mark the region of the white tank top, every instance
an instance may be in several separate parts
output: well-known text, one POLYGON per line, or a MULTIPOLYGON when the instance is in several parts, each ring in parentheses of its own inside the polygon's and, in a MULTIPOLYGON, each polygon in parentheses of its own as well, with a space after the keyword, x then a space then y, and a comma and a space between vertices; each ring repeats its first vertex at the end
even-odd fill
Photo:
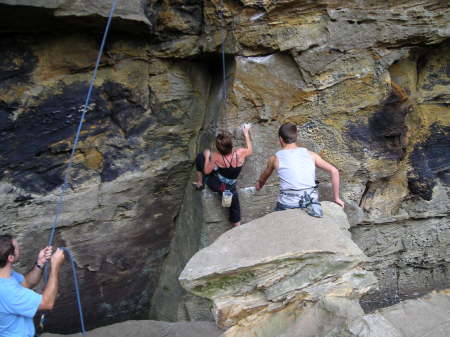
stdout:
POLYGON ((276 153, 276 156, 278 160, 278 168, 277 172, 280 180, 280 191, 291 190, 299 190, 315 186, 315 163, 312 157, 306 148, 298 147, 298 148, 286 150, 281 150, 276 153))

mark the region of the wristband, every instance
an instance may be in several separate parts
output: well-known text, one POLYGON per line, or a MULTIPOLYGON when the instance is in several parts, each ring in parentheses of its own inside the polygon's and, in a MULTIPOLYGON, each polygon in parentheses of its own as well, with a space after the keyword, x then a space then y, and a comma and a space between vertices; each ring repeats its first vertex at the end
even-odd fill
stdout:
POLYGON ((36 267, 42 270, 44 267, 43 265, 39 265, 37 261, 35 264, 36 267))

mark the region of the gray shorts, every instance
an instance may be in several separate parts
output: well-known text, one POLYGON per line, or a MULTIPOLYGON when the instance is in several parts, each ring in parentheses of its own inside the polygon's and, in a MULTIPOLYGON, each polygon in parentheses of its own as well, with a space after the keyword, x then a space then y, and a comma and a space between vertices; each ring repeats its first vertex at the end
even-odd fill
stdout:
POLYGON ((298 208, 305 209, 307 213, 311 216, 318 217, 323 217, 323 211, 320 203, 319 202, 319 197, 318 192, 316 188, 311 188, 298 191, 281 191, 278 200, 275 211, 279 211, 289 209, 298 208))

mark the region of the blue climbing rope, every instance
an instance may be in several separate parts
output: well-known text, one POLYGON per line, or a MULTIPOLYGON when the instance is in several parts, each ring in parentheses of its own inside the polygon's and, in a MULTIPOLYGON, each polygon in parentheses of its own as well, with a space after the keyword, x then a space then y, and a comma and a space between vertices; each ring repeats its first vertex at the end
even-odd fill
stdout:
MULTIPOLYGON (((52 246, 55 239, 56 229, 58 223, 62 212, 64 208, 64 199, 71 175, 71 171, 73 164, 73 159, 76 151, 84 121, 88 108, 101 59, 112 20, 112 18, 117 6, 118 0, 113 0, 113 1, 106 25, 94 68, 93 74, 82 110, 80 119, 74 139, 68 164, 66 170, 63 183, 61 189, 59 198, 57 202, 54 219, 52 226, 50 237, 48 242, 48 246, 52 246)), ((81 330, 84 337, 86 333, 82 308, 78 280, 75 263, 72 255, 69 249, 65 248, 61 248, 66 252, 70 259, 77 302, 80 318, 81 330)), ((48 279, 48 264, 45 265, 44 282, 47 283, 48 279)), ((43 313, 40 322, 41 327, 43 327, 45 320, 45 313, 43 313)))
POLYGON ((77 304, 80 318, 81 326, 81 331, 83 336, 86 336, 85 324, 84 323, 83 312, 81 302, 81 301, 78 278, 76 270, 76 266, 71 252, 68 248, 62 247, 61 249, 66 253, 69 258, 71 264, 72 270, 74 288, 76 296, 77 304))
POLYGON ((73 164, 73 160, 76 150, 78 144, 79 138, 84 122, 85 116, 87 112, 98 70, 106 41, 107 35, 109 30, 113 15, 115 11, 117 4, 118 0, 113 0, 113 2, 103 36, 100 48, 98 54, 93 74, 85 101, 83 106, 80 121, 76 133, 74 140, 68 165, 66 171, 63 184, 61 188, 60 197, 57 204, 54 220, 52 225, 52 229, 48 244, 48 246, 52 246, 55 237, 56 227, 59 221, 60 216, 63 210, 64 204, 64 199, 65 193, 68 187, 68 183, 70 179, 70 175, 73 164))

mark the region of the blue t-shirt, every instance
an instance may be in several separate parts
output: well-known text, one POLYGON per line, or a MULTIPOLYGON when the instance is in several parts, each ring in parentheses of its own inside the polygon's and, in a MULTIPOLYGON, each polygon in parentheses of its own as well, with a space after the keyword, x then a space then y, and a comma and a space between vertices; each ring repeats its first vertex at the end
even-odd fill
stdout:
POLYGON ((33 319, 42 300, 42 296, 39 294, 21 285, 24 280, 24 276, 13 271, 9 278, 0 278, 0 337, 33 337, 35 334, 35 329, 33 319))

